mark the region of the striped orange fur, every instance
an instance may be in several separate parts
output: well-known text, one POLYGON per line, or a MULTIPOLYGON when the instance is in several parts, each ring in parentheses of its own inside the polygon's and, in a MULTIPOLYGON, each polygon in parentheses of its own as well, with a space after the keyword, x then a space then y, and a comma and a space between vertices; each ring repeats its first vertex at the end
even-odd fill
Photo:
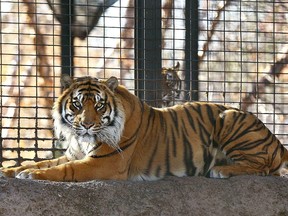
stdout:
POLYGON ((238 175, 287 175, 288 154, 286 149, 258 118, 250 113, 226 106, 210 103, 193 102, 166 108, 153 108, 144 103, 122 86, 118 85, 118 81, 114 76, 105 81, 90 77, 84 77, 73 80, 68 77, 63 77, 62 82, 65 90, 55 103, 53 114, 56 135, 64 138, 67 149, 66 154, 58 159, 39 162, 33 165, 1 169, 1 175, 10 177, 51 180, 56 181, 85 181, 97 179, 152 180, 162 179, 166 176, 206 176, 216 178, 225 178, 238 175))

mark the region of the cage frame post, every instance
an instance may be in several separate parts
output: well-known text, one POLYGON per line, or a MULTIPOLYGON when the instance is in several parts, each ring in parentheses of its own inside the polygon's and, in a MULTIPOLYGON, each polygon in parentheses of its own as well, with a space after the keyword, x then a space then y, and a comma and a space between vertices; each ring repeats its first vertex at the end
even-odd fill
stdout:
POLYGON ((185 99, 189 101, 199 101, 199 59, 198 52, 199 30, 199 14, 198 10, 199 6, 199 2, 197 1, 186 0, 185 9, 185 30, 186 28, 185 35, 185 94, 185 99))
POLYGON ((72 27, 74 20, 74 0, 61 0, 61 23, 60 21, 61 29, 61 34, 60 38, 61 48, 61 75, 67 74, 68 75, 72 77, 74 76, 74 37, 72 33, 72 27))
POLYGON ((146 102, 152 106, 159 106, 161 98, 161 75, 162 61, 161 38, 161 1, 149 0, 135 0, 135 28, 135 89, 135 93, 138 97, 146 102))

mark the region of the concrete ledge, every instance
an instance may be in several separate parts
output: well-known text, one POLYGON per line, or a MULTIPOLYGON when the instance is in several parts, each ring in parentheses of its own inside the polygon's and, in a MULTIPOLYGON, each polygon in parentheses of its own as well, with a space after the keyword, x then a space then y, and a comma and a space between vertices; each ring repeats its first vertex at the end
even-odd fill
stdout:
POLYGON ((171 177, 161 181, 149 182, 107 181, 94 181, 83 183, 61 183, 44 181, 40 181, 9 179, 0 178, 0 215, 39 215, 44 216, 49 215, 80 215, 162 215, 201 215, 244 215, 251 216, 255 215, 268 216, 276 215, 280 216, 288 215, 288 179, 276 177, 241 176, 224 180, 218 179, 211 179, 203 177, 189 177, 181 178, 171 177))

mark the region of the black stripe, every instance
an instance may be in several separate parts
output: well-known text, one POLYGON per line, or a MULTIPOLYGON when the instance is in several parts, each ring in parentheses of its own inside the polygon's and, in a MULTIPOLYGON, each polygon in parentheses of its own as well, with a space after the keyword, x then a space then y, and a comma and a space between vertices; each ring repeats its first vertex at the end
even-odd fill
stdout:
POLYGON ((166 148, 166 156, 165 160, 166 166, 166 175, 172 175, 170 169, 170 156, 169 147, 169 143, 167 143, 166 148))
POLYGON ((203 122, 204 120, 204 119, 202 111, 203 108, 202 108, 201 104, 198 104, 198 102, 196 107, 195 105, 195 110, 197 111, 198 115, 203 122))
MULTIPOLYGON (((219 111, 220 109, 221 111, 222 112, 228 109, 228 108, 222 105, 218 104, 213 104, 218 107, 219 111)), ((234 109, 237 110, 239 109, 233 108, 234 111, 234 109)))
POLYGON ((167 125, 164 117, 162 112, 158 112, 159 119, 161 128, 163 132, 163 134, 167 134, 167 125))
POLYGON ((150 108, 149 111, 149 113, 147 125, 145 129, 143 130, 145 131, 150 130, 148 129, 152 126, 151 125, 153 126, 153 124, 151 124, 151 119, 153 123, 154 122, 155 116, 155 110, 152 108, 150 108))
POLYGON ((186 175, 191 176, 195 175, 196 169, 196 168, 193 163, 193 153, 190 142, 184 134, 182 134, 183 138, 184 156, 184 162, 186 166, 186 175))
MULTIPOLYGON (((149 176, 151 174, 153 162, 155 157, 158 150, 159 136, 157 141, 155 141, 156 144, 153 150, 152 155, 151 155, 149 160, 148 165, 146 172, 148 173, 145 173, 149 176)), ((157 177, 157 172, 156 175, 157 177)))
POLYGON ((99 91, 99 90, 101 86, 101 85, 98 84, 100 83, 94 83, 89 81, 85 81, 87 82, 77 83, 77 87, 75 87, 79 90, 85 90, 89 89, 86 87, 89 86, 90 90, 92 86, 93 88, 93 90, 99 91))
POLYGON ((203 125, 202 123, 198 121, 199 128, 198 135, 204 145, 208 146, 210 145, 209 140, 211 135, 211 131, 208 131, 205 126, 205 122, 203 125))
POLYGON ((100 147, 101 147, 103 143, 97 143, 97 145, 92 148, 87 154, 89 154, 96 150, 100 147))
MULTIPOLYGON (((101 155, 95 155, 89 156, 93 158, 98 158, 109 157, 117 154, 121 154, 118 149, 115 150, 107 154, 101 155)), ((134 144, 134 141, 131 141, 130 143, 122 147, 121 148, 122 152, 123 151, 128 148, 133 144, 134 144)))
POLYGON ((190 125, 195 132, 196 130, 196 126, 195 128, 194 120, 191 114, 187 108, 185 107, 183 107, 187 118, 189 122, 190 125))
POLYGON ((190 106, 189 107, 199 115, 197 115, 203 122, 202 107, 200 103, 197 103, 193 102, 195 103, 189 104, 190 106))
MULTIPOLYGON (((177 144, 174 132, 172 129, 171 133, 172 141, 171 139, 173 150, 173 156, 176 157, 177 157, 177 144)), ((167 143, 169 143, 168 141, 167 143)))
POLYGON ((277 147, 276 145, 276 147, 272 154, 272 161, 275 160, 275 159, 277 156, 278 151, 280 150, 278 145, 277 147))
MULTIPOLYGON (((213 125, 215 124, 215 119, 212 107, 208 104, 206 106, 206 113, 208 117, 210 124, 213 125)), ((220 112, 221 111, 218 111, 218 115, 220 112)))
POLYGON ((213 159, 212 155, 209 152, 204 146, 202 146, 203 154, 203 159, 205 163, 204 166, 203 175, 206 176, 207 172, 208 174, 209 168, 213 159))
POLYGON ((179 126, 177 114, 175 110, 170 109, 169 112, 171 118, 172 118, 174 129, 176 129, 178 136, 179 134, 179 126))

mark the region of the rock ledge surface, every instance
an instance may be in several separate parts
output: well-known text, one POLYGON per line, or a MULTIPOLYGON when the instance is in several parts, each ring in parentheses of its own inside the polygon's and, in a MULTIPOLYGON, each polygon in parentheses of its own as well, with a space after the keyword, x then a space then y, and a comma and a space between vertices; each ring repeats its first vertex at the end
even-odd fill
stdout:
POLYGON ((223 180, 221 179, 211 179, 203 177, 189 177, 181 178, 171 177, 160 181, 148 182, 108 181, 93 181, 82 183, 64 183, 0 178, 0 215, 39 215, 43 216, 50 215, 137 215, 221 215, 237 215, 248 216, 259 215, 263 216, 267 215, 288 216, 288 179, 277 177, 241 176, 223 180))

